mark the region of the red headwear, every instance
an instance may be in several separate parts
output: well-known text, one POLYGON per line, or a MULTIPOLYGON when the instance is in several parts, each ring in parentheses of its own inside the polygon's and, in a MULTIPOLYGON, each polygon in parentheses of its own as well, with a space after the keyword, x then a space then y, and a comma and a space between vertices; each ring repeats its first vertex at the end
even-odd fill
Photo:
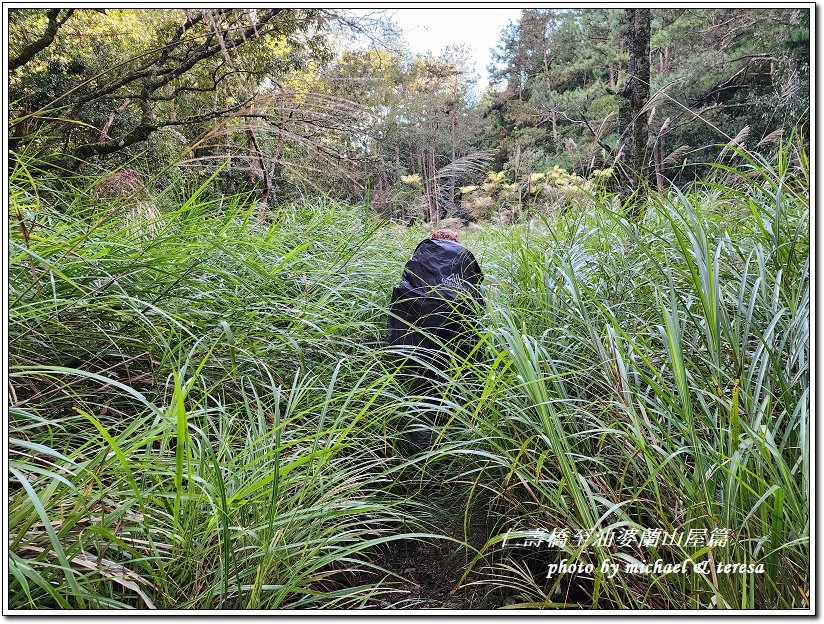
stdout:
POLYGON ((446 229, 435 230, 431 235, 431 238, 437 240, 447 240, 455 242, 460 244, 459 236, 455 231, 446 229))

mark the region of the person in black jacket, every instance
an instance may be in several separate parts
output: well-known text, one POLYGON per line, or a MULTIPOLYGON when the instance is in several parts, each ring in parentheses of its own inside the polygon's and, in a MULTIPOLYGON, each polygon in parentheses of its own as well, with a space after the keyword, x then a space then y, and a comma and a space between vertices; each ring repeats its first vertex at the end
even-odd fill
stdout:
MULTIPOLYGON (((478 353, 477 319, 485 304, 481 288, 483 273, 473 254, 460 242, 457 234, 450 230, 439 230, 418 245, 404 269, 401 282, 393 289, 388 324, 388 343, 396 361, 401 380, 411 394, 434 397, 436 386, 449 366, 452 357, 477 359, 478 353)), ((425 432, 418 432, 413 438, 414 445, 420 450, 429 443, 425 432)), ((428 424, 436 424, 435 411, 423 418, 428 424)))

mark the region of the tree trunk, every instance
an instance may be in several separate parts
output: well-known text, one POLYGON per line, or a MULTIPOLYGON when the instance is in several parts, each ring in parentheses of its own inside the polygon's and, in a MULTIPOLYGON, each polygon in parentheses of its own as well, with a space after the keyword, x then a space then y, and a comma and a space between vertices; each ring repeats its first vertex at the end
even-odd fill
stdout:
MULTIPOLYGON (((554 106, 552 106, 550 110, 550 118, 552 126, 552 132, 554 147, 557 154, 558 143, 557 120, 557 114, 554 106)), ((551 77, 549 66, 549 61, 546 49, 544 55, 544 65, 546 81, 547 97, 550 97, 552 88, 551 77)))
POLYGON ((650 97, 650 65, 649 61, 650 39, 650 9, 626 9, 627 21, 624 36, 629 53, 627 81, 619 94, 621 98, 618 119, 620 135, 618 149, 618 170, 627 196, 634 191, 642 195, 646 174, 649 112, 642 110, 650 97))

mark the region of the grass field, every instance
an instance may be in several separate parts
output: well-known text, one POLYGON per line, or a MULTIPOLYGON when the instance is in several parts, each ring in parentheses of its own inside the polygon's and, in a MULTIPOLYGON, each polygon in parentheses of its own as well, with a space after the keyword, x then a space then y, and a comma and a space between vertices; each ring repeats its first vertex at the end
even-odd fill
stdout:
POLYGON ((264 222, 246 198, 213 196, 208 187, 154 189, 160 219, 152 227, 120 201, 94 199, 87 179, 59 180, 31 165, 19 164, 10 179, 8 480, 9 609, 77 608, 242 609, 333 608, 798 608, 808 606, 810 587, 810 320, 809 169, 805 154, 787 148, 769 163, 743 154, 736 170, 718 166, 711 182, 649 198, 640 217, 629 222, 614 197, 595 198, 586 206, 512 226, 485 226, 464 236, 486 274, 487 309, 479 330, 486 358, 430 373, 440 379, 438 396, 409 396, 398 383, 383 345, 389 294, 411 252, 426 231, 379 222, 365 208, 322 199, 280 208, 264 222), (444 422, 430 451, 411 455, 402 442, 417 413, 439 410, 444 422), (627 564, 710 560, 711 573, 601 573, 601 561, 627 564), (567 544, 524 546, 525 530, 568 530, 567 544), (563 561, 595 565, 593 573, 547 575, 547 566, 563 561), (640 542, 645 529, 684 534, 680 544, 640 542), (617 542, 576 540, 586 529, 613 530, 617 542), (718 572, 717 563, 762 564, 764 572, 718 572))

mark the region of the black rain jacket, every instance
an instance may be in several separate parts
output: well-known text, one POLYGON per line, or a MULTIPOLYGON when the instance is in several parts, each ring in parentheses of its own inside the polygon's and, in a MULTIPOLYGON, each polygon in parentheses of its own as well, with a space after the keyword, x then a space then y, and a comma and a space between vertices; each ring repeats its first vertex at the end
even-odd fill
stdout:
POLYGON ((400 284, 393 288, 388 325, 388 344, 392 347, 409 347, 429 350, 435 353, 451 350, 463 357, 469 355, 476 343, 475 327, 479 314, 486 306, 480 287, 484 276, 473 254, 461 244, 446 240, 426 239, 419 244, 405 267, 400 284))

